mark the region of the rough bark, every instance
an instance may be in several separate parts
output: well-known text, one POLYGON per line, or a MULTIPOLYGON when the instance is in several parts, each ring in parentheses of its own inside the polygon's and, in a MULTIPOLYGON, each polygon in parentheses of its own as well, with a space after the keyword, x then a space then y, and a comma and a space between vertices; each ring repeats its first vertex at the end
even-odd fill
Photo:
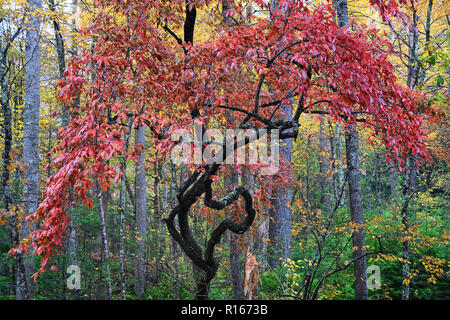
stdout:
MULTIPOLYGON (((410 255, 409 235, 409 203, 413 192, 416 186, 417 169, 415 167, 415 162, 414 157, 409 156, 409 160, 410 162, 409 175, 406 179, 407 183, 404 189, 402 211, 401 209, 402 229, 402 256, 403 260, 402 265, 402 277, 403 281, 402 286, 402 300, 409 300, 410 296, 410 287, 409 283, 410 271, 409 259, 410 255)), ((408 49, 409 47, 408 62, 407 85, 411 90, 415 88, 420 80, 418 56, 419 44, 419 37, 417 28, 418 18, 415 6, 413 5, 413 12, 412 23, 408 31, 408 49)), ((427 43, 430 39, 429 30, 430 26, 428 25, 427 43)), ((432 4, 430 0, 428 9, 431 10, 432 4)), ((423 72, 423 77, 426 75, 423 72)), ((429 22, 427 17, 427 24, 429 22)))
POLYGON ((410 27, 408 35, 408 47, 409 51, 408 58, 408 67, 407 82, 407 86, 412 89, 416 87, 418 79, 418 69, 419 65, 418 60, 418 50, 419 46, 417 24, 418 17, 415 8, 413 10, 412 24, 410 27))
POLYGON ((163 266, 163 258, 165 250, 165 245, 164 236, 164 225, 162 219, 161 179, 161 168, 162 164, 157 161, 154 165, 155 167, 154 186, 154 217, 153 228, 159 232, 153 232, 153 242, 155 246, 156 258, 156 268, 154 276, 156 281, 154 282, 160 283, 163 266))
MULTIPOLYGON (((64 43, 60 28, 60 25, 56 18, 53 18, 52 21, 55 37, 55 47, 57 56, 59 77, 60 79, 64 78, 64 72, 66 67, 65 56, 65 50, 64 43)), ((65 106, 61 106, 62 112, 62 117, 61 122, 62 126, 67 126, 70 120, 70 116, 68 110, 65 106)), ((48 0, 49 10, 55 15, 57 11, 56 10, 55 0, 48 0)))
MULTIPOLYGON (((137 282, 135 290, 138 297, 142 297, 146 288, 146 272, 145 261, 146 245, 145 238, 147 234, 147 217, 146 194, 146 185, 145 162, 145 156, 144 151, 140 155, 136 164, 135 197, 135 206, 137 234, 136 233, 137 240, 136 271, 137 282)), ((135 141, 136 145, 141 145, 145 147, 145 127, 136 128, 135 137, 135 141)))
MULTIPOLYGON (((233 293, 232 300, 244 300, 243 281, 242 277, 241 256, 241 251, 239 247, 238 239, 235 235, 231 233, 229 238, 230 250, 230 277, 231 275, 233 293)), ((238 185, 238 178, 237 173, 233 172, 230 178, 228 178, 225 184, 226 187, 231 186, 231 190, 238 185)))
MULTIPOLYGON (((9 166, 11 162, 11 158, 10 153, 12 149, 12 111, 9 102, 9 94, 7 68, 7 58, 8 46, 4 44, 4 40, 2 36, 2 43, 0 47, 0 68, 1 102, 3 120, 2 124, 3 134, 3 151, 2 158, 3 162, 2 183, 2 194, 3 208, 7 209, 12 202, 11 190, 8 182, 10 178, 10 171, 9 166)), ((12 40, 9 39, 4 39, 8 42, 12 40)))
MULTIPOLYGON (((433 0, 428 0, 427 14, 426 18, 425 29, 425 40, 423 52, 425 52, 428 50, 431 38, 431 15, 433 8, 433 0)), ((422 66, 420 69, 418 81, 417 85, 420 87, 423 85, 424 81, 425 81, 426 69, 422 66)))
MULTIPOLYGON (((291 242, 291 210, 290 205, 292 197, 292 190, 288 187, 285 191, 278 188, 273 191, 271 199, 273 210, 271 210, 271 219, 269 221, 269 235, 271 246, 271 250, 269 250, 269 265, 273 268, 279 265, 281 262, 280 258, 285 260, 292 257, 291 242)), ((289 166, 292 159, 292 140, 288 138, 280 147, 280 159, 283 159, 284 163, 289 166)), ((288 121, 292 121, 292 101, 283 104, 281 108, 280 117, 288 121)), ((280 10, 278 0, 273 0, 270 2, 272 13, 274 13, 280 10)))
MULTIPOLYGON (((282 262, 280 258, 285 260, 292 257, 291 242, 291 217, 292 211, 290 205, 292 197, 292 190, 288 187, 284 190, 278 188, 274 190, 273 189, 271 202, 273 207, 271 211, 271 218, 269 221, 269 235, 271 246, 269 252, 269 265, 273 268, 277 266, 282 262)), ((280 145, 280 153, 282 161, 288 166, 292 159, 292 140, 290 139, 280 145)), ((281 117, 289 121, 292 120, 292 107, 289 103, 282 106, 282 115, 281 117)))
MULTIPOLYGON (((364 219, 361 194, 359 154, 358 135, 356 129, 356 124, 350 124, 345 135, 346 154, 347 160, 348 184, 349 191, 348 192, 351 220, 355 227, 352 238, 353 244, 354 273, 355 281, 355 299, 360 300, 368 300, 367 275, 367 264, 365 254, 365 240, 364 219)), ((348 28, 348 7, 347 0, 335 0, 334 3, 338 24, 342 28, 348 28)))
MULTIPOLYGON (((40 22, 39 11, 42 7, 42 0, 29 0, 28 2, 31 8, 31 13, 27 30, 25 44, 25 54, 26 58, 25 75, 25 98, 24 121, 23 146, 23 155, 25 164, 27 169, 24 175, 25 180, 24 187, 25 211, 27 215, 34 213, 37 209, 39 193, 39 125, 40 103, 40 22)), ((17 269, 17 286, 16 299, 31 299, 33 296, 33 284, 30 278, 30 274, 33 268, 33 260, 32 255, 26 255, 22 254, 17 257, 18 266, 17 269)), ((28 235, 30 231, 28 223, 22 218, 19 234, 19 241, 25 239, 28 235)))
MULTIPOLYGON (((172 255, 174 263, 173 268, 173 283, 172 281, 173 289, 173 300, 179 300, 178 270, 178 265, 179 255, 178 244, 173 237, 171 240, 171 247, 172 255)), ((173 164, 171 164, 171 182, 169 187, 170 201, 170 209, 175 208, 176 204, 176 186, 177 176, 175 168, 173 164)), ((181 175, 181 181, 183 178, 183 171, 181 175)))
POLYGON ((353 248, 354 271, 355 283, 355 299, 360 300, 368 300, 367 274, 367 265, 365 253, 365 240, 364 219, 362 203, 362 197, 360 179, 359 154, 358 155, 359 149, 358 136, 355 125, 350 125, 345 137, 347 163, 348 181, 348 191, 351 220, 355 227, 355 228, 352 234, 353 248))

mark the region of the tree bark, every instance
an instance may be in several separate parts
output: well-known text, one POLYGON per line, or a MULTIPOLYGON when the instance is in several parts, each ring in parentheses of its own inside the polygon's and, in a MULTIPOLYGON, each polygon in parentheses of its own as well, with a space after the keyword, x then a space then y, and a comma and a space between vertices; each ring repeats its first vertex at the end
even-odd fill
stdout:
MULTIPOLYGON (((119 238, 120 236, 119 245, 119 254, 120 272, 121 294, 122 300, 126 300, 126 294, 125 271, 125 246, 124 242, 125 234, 125 223, 126 201, 126 177, 127 161, 127 157, 123 156, 122 160, 121 169, 122 173, 119 200, 120 211, 119 216, 119 238)), ((129 140, 131 129, 125 139, 125 152, 128 152, 129 140)))
MULTIPOLYGON (((271 246, 269 253, 269 265, 273 268, 278 266, 282 262, 280 258, 285 260, 292 258, 291 241, 291 216, 292 212, 290 205, 292 197, 292 191, 288 186, 285 190, 276 189, 272 191, 272 197, 271 201, 273 208, 271 211, 271 219, 269 221, 269 235, 271 246)), ((292 159, 292 140, 289 139, 280 146, 280 159, 284 159, 285 164, 289 166, 292 159)), ((289 103, 282 106, 282 117, 288 121, 292 120, 292 105, 289 103)))
MULTIPOLYGON (((269 222, 269 237, 271 241, 271 249, 269 252, 269 265, 273 268, 279 265, 281 262, 280 258, 287 259, 292 257, 291 242, 291 214, 292 214, 290 206, 292 195, 292 191, 289 187, 284 190, 277 189, 273 191, 271 200, 273 208, 271 218, 269 222)), ((280 159, 284 160, 287 167, 291 163, 292 157, 292 139, 287 139, 280 147, 280 159)), ((292 101, 283 104, 281 108, 281 118, 291 122, 292 118, 292 101)), ((273 12, 280 10, 278 0, 272 0, 270 4, 273 12)))
POLYGON ((355 284, 355 299, 360 300, 368 300, 367 274, 367 269, 365 253, 365 239, 364 220, 360 179, 359 155, 358 154, 359 147, 358 140, 358 136, 355 125, 349 125, 349 131, 345 136, 347 162, 349 203, 351 216, 351 220, 355 227, 352 235, 353 247, 354 270, 355 284))
POLYGON ((153 228, 158 231, 153 233, 153 242, 155 246, 155 251, 157 254, 156 258, 156 262, 157 266, 155 272, 155 278, 157 283, 159 283, 161 279, 161 274, 163 267, 163 258, 165 250, 164 231, 164 225, 162 219, 162 211, 161 188, 161 163, 157 162, 154 165, 155 174, 154 179, 154 217, 153 228))
MULTIPOLYGON (((60 25, 56 19, 57 18, 53 18, 53 26, 55 37, 55 47, 57 56, 58 66, 59 77, 60 79, 64 78, 64 72, 66 67, 65 56, 65 52, 64 43, 60 28, 60 25)), ((60 106, 62 111, 62 116, 61 123, 63 127, 68 125, 70 120, 70 116, 68 110, 66 106, 60 106)), ((50 11, 54 14, 56 14, 56 6, 54 0, 49 0, 48 2, 50 11)))
MULTIPOLYGON (((409 234, 409 203, 412 193, 416 186, 417 169, 415 167, 415 159, 411 155, 409 158, 410 163, 409 174, 404 191, 403 203, 401 212, 402 226, 402 279, 402 300, 410 300, 410 263, 409 259, 410 255, 409 234)), ((413 3, 413 14, 412 23, 409 29, 408 38, 409 55, 408 60, 407 86, 412 89, 415 88, 420 80, 419 69, 418 56, 419 42, 417 26, 418 18, 416 9, 413 3)), ((432 6, 432 0, 429 3, 429 10, 432 6)), ((427 36, 429 42, 429 33, 427 36)), ((426 76, 424 72, 422 76, 426 76)), ((429 32, 429 25, 428 27, 428 34, 429 32)))
MULTIPOLYGON (((2 195, 3 207, 6 211, 12 202, 12 197, 9 184, 10 176, 10 171, 9 166, 11 162, 11 158, 10 153, 12 149, 12 112, 11 107, 9 104, 9 98, 8 77, 6 69, 7 65, 7 45, 4 45, 2 36, 2 44, 0 47, 0 66, 1 104, 3 115, 3 121, 2 125, 3 131, 3 153, 2 157, 3 161, 2 184, 2 195)), ((10 41, 10 39, 5 39, 10 41)))
POLYGON ((103 256, 103 260, 102 262, 105 267, 106 289, 106 299, 110 300, 112 297, 112 291, 111 274, 109 262, 109 256, 110 258, 109 249, 109 244, 107 232, 107 225, 106 221, 107 207, 106 194, 101 188, 100 184, 96 181, 96 192, 98 196, 99 209, 98 214, 99 214, 101 230, 101 236, 103 256))
MULTIPOLYGON (((230 246, 230 277, 231 275, 233 293, 232 300, 243 300, 244 298, 243 281, 242 277, 241 256, 241 250, 240 250, 237 236, 230 232, 229 242, 230 246)), ((233 172, 227 180, 225 184, 226 187, 231 186, 231 190, 238 185, 238 176, 236 172, 233 172)))
MULTIPOLYGON (((173 289, 173 300, 179 300, 178 270, 178 263, 179 257, 178 244, 172 236, 171 241, 171 247, 172 255, 174 263, 173 268, 173 283, 172 281, 173 289)), ((176 186, 177 176, 175 166, 171 163, 171 182, 169 186, 170 202, 170 209, 175 208, 176 204, 176 186)), ((181 183, 183 180, 184 175, 182 171, 180 177, 181 183)))
MULTIPOLYGON (((135 191, 135 202, 137 234, 137 251, 136 272, 137 282, 135 290, 138 297, 142 298, 145 292, 146 286, 146 271, 145 262, 146 244, 145 240, 147 233, 147 223, 146 190, 145 158, 145 150, 143 150, 138 159, 136 166, 135 191)), ((136 145, 142 145, 145 149, 145 127, 136 128, 135 137, 135 141, 136 145)))
MULTIPOLYGON (((39 10, 42 9, 42 0, 29 0, 28 3, 32 9, 32 13, 29 18, 29 22, 26 35, 25 50, 26 61, 25 72, 25 98, 24 121, 23 146, 23 152, 24 160, 27 170, 24 174, 25 181, 24 186, 24 192, 26 215, 30 215, 36 211, 38 203, 39 191, 39 126, 40 102, 40 23, 39 10)), ((22 254, 17 257, 18 264, 17 273, 17 289, 16 297, 18 300, 23 299, 32 299, 33 295, 33 284, 30 278, 30 274, 33 268, 33 259, 32 255, 26 255, 22 254)), ((19 233, 19 241, 25 239, 28 235, 30 231, 28 224, 23 216, 21 223, 21 227, 19 233)))
POLYGON ((407 86, 412 89, 416 87, 418 78, 418 46, 419 48, 418 38, 417 21, 418 17, 415 8, 413 8, 413 15, 412 24, 410 27, 408 35, 408 47, 409 51, 408 58, 408 67, 407 82, 407 86))
POLYGON ((331 185, 329 177, 329 172, 330 168, 329 161, 329 157, 331 152, 329 144, 329 140, 325 131, 325 120, 322 116, 320 119, 319 134, 320 156, 319 155, 320 169, 321 191, 321 195, 320 202, 322 210, 328 211, 327 210, 331 209, 330 188, 331 185))
MULTIPOLYGON (((345 135, 346 153, 347 160, 349 207, 350 205, 351 220, 355 227, 352 238, 353 242, 354 275, 355 279, 355 299, 360 300, 368 300, 367 275, 367 270, 365 252, 365 239, 363 207, 362 206, 360 176, 359 150, 358 135, 356 129, 356 124, 350 124, 345 135)), ((347 0, 335 0, 334 3, 338 24, 342 28, 348 28, 348 7, 347 0)))

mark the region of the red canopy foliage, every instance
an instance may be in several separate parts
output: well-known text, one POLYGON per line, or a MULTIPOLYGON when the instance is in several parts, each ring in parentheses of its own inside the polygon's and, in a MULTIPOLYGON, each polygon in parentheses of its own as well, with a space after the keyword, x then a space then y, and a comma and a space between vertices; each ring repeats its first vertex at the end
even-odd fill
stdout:
MULTIPOLYGON (((100 12, 92 25, 82 31, 87 37, 95 36, 95 48, 82 53, 79 58, 71 61, 61 82, 60 100, 69 107, 77 96, 82 96, 80 107, 70 109, 73 119, 60 133, 61 140, 55 151, 56 174, 48 179, 41 203, 36 213, 28 218, 41 222, 39 228, 32 233, 32 242, 37 254, 43 256, 42 269, 46 266, 48 259, 62 243, 62 238, 69 222, 68 208, 80 202, 92 206, 86 194, 96 178, 105 189, 120 176, 120 170, 108 161, 124 152, 125 129, 130 120, 133 126, 144 124, 152 128, 160 154, 167 154, 171 146, 168 135, 173 129, 191 126, 191 111, 197 109, 206 124, 227 119, 224 123, 231 128, 245 122, 260 127, 267 127, 276 119, 282 103, 293 103, 295 123, 302 113, 323 114, 345 125, 359 121, 385 145, 389 158, 401 166, 406 156, 410 154, 423 161, 427 158, 420 118, 415 114, 420 95, 399 84, 388 58, 392 49, 391 45, 374 30, 353 22, 350 29, 340 29, 334 21, 331 2, 312 9, 300 1, 280 1, 281 10, 270 17, 257 14, 240 18, 253 22, 226 28, 218 28, 210 40, 185 43, 173 33, 166 31, 183 24, 185 0, 169 1, 136 0, 132 1, 107 0, 98 2, 100 12), (233 113, 234 122, 229 120, 230 109, 233 113)), ((398 9, 394 1, 372 1, 381 6, 383 13, 398 9)), ((208 6, 211 2, 198 0, 190 3, 192 7, 208 6)), ((268 11, 267 5, 259 0, 253 4, 268 11)), ((248 14, 241 10, 235 10, 235 16, 248 14)), ((138 150, 128 155, 133 158, 138 150)), ((12 251, 27 249, 23 246, 12 251)))

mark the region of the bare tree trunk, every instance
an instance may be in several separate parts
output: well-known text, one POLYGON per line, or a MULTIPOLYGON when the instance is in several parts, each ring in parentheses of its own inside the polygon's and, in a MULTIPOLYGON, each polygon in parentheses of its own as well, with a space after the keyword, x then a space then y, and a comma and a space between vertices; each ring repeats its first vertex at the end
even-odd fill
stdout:
MULTIPOLYGON (((71 221, 70 230, 68 252, 69 250, 70 263, 73 265, 78 265, 78 240, 76 221, 77 221, 76 210, 70 213, 72 218, 71 221)), ((62 49, 57 50, 58 54, 58 67, 61 79, 64 76, 65 65, 64 54, 65 52, 64 47, 64 43, 61 39, 57 44, 62 45, 62 49)), ((78 0, 72 0, 72 15, 71 28, 73 33, 75 33, 76 26, 75 25, 75 20, 74 16, 76 12, 78 4, 78 0)), ((65 126, 69 124, 70 120, 70 114, 66 106, 64 106, 62 116, 62 125, 65 126)), ((75 40, 75 36, 72 36, 72 43, 71 47, 72 57, 76 55, 77 45, 75 40)), ((80 98, 78 96, 74 102, 74 108, 77 108, 79 103, 80 98)), ((61 35, 59 25, 58 28, 55 28, 55 37, 57 37, 57 34, 61 35)))
POLYGON ((358 136, 355 125, 351 125, 349 128, 349 132, 345 134, 348 179, 350 214, 351 212, 351 221, 356 225, 352 235, 353 245, 354 274, 355 280, 355 299, 360 300, 368 300, 367 273, 367 269, 365 253, 365 239, 364 220, 360 179, 359 157, 358 153, 359 147, 358 140, 358 136))
MULTIPOLYGON (((55 37, 55 47, 57 56, 58 66, 59 77, 60 79, 64 78, 64 72, 66 67, 65 56, 65 50, 64 43, 60 28, 60 25, 56 19, 57 18, 53 18, 53 25, 55 37)), ((62 119, 61 123, 63 127, 68 125, 70 120, 70 116, 68 110, 66 106, 60 106, 62 110, 62 119)), ((48 0, 49 10, 54 14, 56 14, 56 6, 54 0, 48 0)))
MULTIPOLYGON (((232 300, 244 300, 243 281, 242 277, 241 256, 241 251, 239 247, 238 240, 238 236, 230 232, 229 231, 230 257, 230 277, 231 275, 233 293, 232 300)), ((238 185, 238 176, 236 172, 232 172, 231 177, 226 178, 225 187, 231 186, 231 190, 238 185)))
MULTIPOLYGON (((426 52, 428 50, 431 37, 431 16, 433 8, 433 0, 428 0, 427 14, 425 28, 425 41, 424 48, 423 52, 426 52)), ((418 83, 417 83, 419 87, 421 87, 425 81, 426 69, 422 67, 420 69, 418 83)))
MULTIPOLYGON (((123 174, 121 178, 121 185, 119 199, 120 208, 119 221, 120 226, 119 229, 119 238, 120 236, 119 245, 119 255, 121 291, 122 300, 126 300, 126 294, 125 271, 125 247, 124 243, 125 233, 124 229, 125 225, 126 199, 126 177, 127 161, 127 157, 123 155, 121 170, 123 174)), ((125 139, 125 152, 128 152, 129 141, 130 133, 128 133, 125 139)))
MULTIPOLYGON (((355 299, 360 300, 368 300, 367 275, 367 270, 365 252, 365 241, 364 220, 360 179, 359 147, 358 136, 356 129, 356 124, 353 124, 348 127, 348 132, 346 132, 345 137, 347 164, 349 196, 349 202, 351 217, 351 221, 356 225, 352 235, 353 245, 353 252, 355 285, 355 299)), ((338 24, 342 29, 348 27, 348 9, 347 0, 335 0, 334 3, 338 24)))
MULTIPOLYGON (((179 256, 178 245, 175 239, 172 236, 171 241, 171 248, 173 260, 174 261, 173 268, 173 280, 172 284, 173 288, 173 299, 178 301, 179 297, 178 274, 178 264, 179 256)), ((177 182, 176 172, 175 168, 173 164, 171 164, 171 183, 169 188, 170 200, 171 206, 170 204, 170 209, 173 209, 176 205, 176 180, 177 182)), ((181 174, 181 181, 183 178, 183 171, 181 174)))
MULTIPOLYGON (((269 265, 273 268, 279 265, 281 262, 280 258, 287 259, 292 257, 291 246, 291 209, 290 205, 292 197, 292 191, 289 187, 285 190, 276 189, 272 191, 272 198, 271 200, 273 208, 271 218, 269 222, 269 235, 271 246, 269 258, 269 265)), ((280 146, 280 153, 285 162, 288 166, 292 159, 292 140, 290 138, 280 146)), ((286 120, 292 120, 292 107, 290 103, 284 105, 282 108, 282 112, 286 120)))
POLYGON ((158 161, 154 165, 155 172, 154 183, 154 222, 153 228, 158 231, 153 233, 153 242, 155 245, 155 250, 157 254, 156 259, 156 267, 155 274, 156 282, 159 283, 161 279, 161 274, 163 267, 163 259, 165 248, 164 233, 164 229, 160 226, 164 223, 162 222, 161 185, 161 165, 158 161))
POLYGON ((325 210, 331 209, 331 203, 330 194, 329 190, 331 185, 329 177, 329 172, 330 168, 329 163, 330 149, 329 144, 329 140, 326 135, 325 128, 325 119, 321 117, 320 122, 319 139, 320 151, 319 162, 320 160, 321 197, 320 201, 321 203, 321 207, 325 210))
MULTIPOLYGON (((146 269, 145 262, 146 244, 145 240, 147 233, 147 223, 146 190, 145 158, 145 149, 139 157, 136 165, 135 192, 135 202, 137 234, 137 251, 136 272, 137 282, 135 290, 138 297, 142 298, 146 289, 146 269)), ((135 141, 136 145, 141 145, 145 147, 145 127, 136 128, 135 137, 135 141)))
MULTIPOLYGON (((288 188, 284 191, 277 189, 272 191, 272 203, 273 209, 269 225, 269 235, 271 242, 271 248, 269 258, 269 264, 273 267, 278 266, 281 262, 280 258, 287 259, 292 257, 291 246, 291 214, 292 214, 290 206, 292 195, 292 190, 288 188)), ((292 161, 292 139, 287 139, 280 147, 280 155, 287 165, 292 161)), ((281 109, 281 113, 285 120, 289 121, 292 120, 292 101, 284 103, 281 109)), ((279 10, 279 4, 277 0, 271 0, 270 6, 273 11, 279 10)))
POLYGON ((410 238, 409 227, 409 204, 417 184, 417 169, 415 166, 415 162, 413 157, 410 157, 410 162, 409 175, 406 180, 407 180, 406 185, 404 189, 402 211, 401 209, 402 229, 402 259, 403 257, 402 266, 402 300, 409 300, 410 298, 410 255, 409 236, 410 238))
POLYGON ((11 41, 10 39, 2 39, 2 43, 0 47, 0 66, 1 104, 3 115, 3 121, 2 125, 3 131, 3 153, 2 158, 3 162, 2 183, 2 195, 3 207, 6 211, 12 202, 12 197, 10 187, 8 182, 10 178, 10 171, 9 166, 11 162, 11 158, 10 153, 12 149, 12 111, 9 102, 8 76, 6 71, 7 63, 7 45, 4 45, 4 40, 11 41))
MULTIPOLYGON (((119 221, 120 225, 119 230, 119 238, 120 236, 119 245, 119 252, 120 268, 120 272, 121 292, 122 300, 126 300, 125 272, 125 268, 124 257, 125 253, 124 238, 125 237, 124 230, 125 222, 126 200, 126 195, 125 197, 126 190, 125 183, 125 179, 123 176, 121 180, 120 198, 119 203, 120 201, 120 212, 119 221)), ((124 174, 125 174, 126 166, 125 164, 126 160, 124 159, 124 163, 122 166, 124 174)))
MULTIPOLYGON (((409 283, 410 279, 410 263, 409 259, 410 255, 409 238, 409 223, 408 208, 411 195, 416 186, 417 169, 415 167, 414 157, 409 157, 410 163, 409 177, 407 179, 407 184, 405 188, 401 214, 402 222, 402 279, 402 300, 409 300, 410 296, 410 287, 409 283)), ((409 28, 408 37, 408 44, 409 50, 408 63, 407 86, 413 90, 417 85, 419 80, 419 67, 418 56, 419 42, 417 26, 418 18, 416 10, 413 3, 413 13, 412 24, 409 28)), ((429 4, 429 10, 432 5, 432 1, 431 0, 429 4)), ((428 35, 428 42, 429 40, 429 33, 428 35)))
MULTIPOLYGON (((40 103, 40 19, 38 10, 42 8, 42 0, 28 0, 34 14, 30 15, 25 45, 26 64, 25 71, 25 101, 24 118, 23 151, 24 161, 27 167, 24 177, 26 181, 24 184, 24 193, 26 214, 29 215, 35 212, 38 204, 39 190, 39 125, 40 103)), ((18 263, 17 278, 17 288, 16 299, 31 299, 33 296, 33 284, 30 278, 30 274, 33 268, 33 259, 31 255, 27 255, 21 254, 17 259, 18 263)), ((27 237, 30 231, 28 226, 23 217, 19 234, 19 242, 27 237)))
POLYGON ((99 212, 98 212, 100 220, 101 232, 102 247, 103 253, 103 260, 102 262, 105 267, 106 293, 106 299, 110 300, 112 297, 112 290, 111 275, 109 261, 110 254, 109 253, 109 243, 107 235, 107 227, 106 222, 107 206, 106 195, 104 191, 102 191, 100 184, 96 181, 96 193, 98 194, 99 212))

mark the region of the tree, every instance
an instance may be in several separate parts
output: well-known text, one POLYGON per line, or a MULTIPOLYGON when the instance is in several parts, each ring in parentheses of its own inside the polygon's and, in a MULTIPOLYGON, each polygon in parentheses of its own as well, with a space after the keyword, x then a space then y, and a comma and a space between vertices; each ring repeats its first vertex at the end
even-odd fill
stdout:
MULTIPOLYGON (((271 202, 273 207, 272 214, 269 221, 269 237, 271 241, 269 260, 269 264, 273 267, 279 266, 282 260, 286 260, 292 258, 291 241, 291 215, 292 211, 290 207, 292 192, 290 188, 276 188, 272 191, 273 193, 271 202)), ((291 139, 287 139, 280 148, 280 153, 284 162, 288 164, 287 169, 290 172, 290 165, 292 158, 292 143, 291 139)), ((280 117, 290 121, 292 120, 293 111, 292 106, 292 100, 287 100, 282 103, 280 117)), ((271 15, 275 16, 281 13, 283 9, 277 1, 271 1, 271 15)), ((287 11, 283 14, 290 15, 287 11)))
MULTIPOLYGON (((25 206, 27 215, 33 214, 36 210, 38 206, 39 188, 39 122, 40 100, 40 26, 39 9, 42 8, 42 1, 38 0, 30 0, 28 3, 31 9, 30 22, 27 27, 25 48, 26 54, 25 81, 25 106, 24 115, 23 154, 25 163, 27 168, 24 175, 26 180, 24 187, 25 206)), ((30 274, 33 268, 33 257, 23 253, 16 256, 17 264, 17 299, 31 299, 33 295, 33 288, 30 274)), ((19 241, 26 239, 30 231, 28 224, 23 218, 21 225, 19 237, 19 241)))
MULTIPOLYGON (((348 191, 351 220, 354 224, 355 230, 352 237, 353 241, 354 274, 355 278, 355 299, 360 300, 368 300, 367 275, 367 267, 365 253, 365 242, 364 221, 360 177, 360 173, 358 135, 356 129, 356 125, 353 124, 348 127, 348 131, 345 134, 345 139, 348 181, 348 191)), ((335 5, 338 23, 341 28, 347 28, 349 24, 348 21, 348 11, 347 0, 335 1, 335 5)))
MULTIPOLYGON (((137 225, 137 238, 138 248, 136 266, 136 275, 137 279, 136 290, 138 297, 142 297, 145 292, 146 282, 146 265, 145 260, 146 246, 145 239, 147 235, 147 224, 146 189, 145 162, 145 156, 144 151, 142 151, 136 164, 135 198, 136 227, 137 225)), ((135 140, 136 145, 141 146, 145 149, 145 127, 142 126, 136 129, 135 140)))
MULTIPOLYGON (((127 127, 145 124, 153 133, 158 153, 168 155, 175 144, 194 147, 189 141, 171 140, 171 133, 177 129, 189 129, 195 121, 204 131, 219 122, 225 128, 254 130, 256 137, 242 140, 234 139, 227 151, 225 141, 219 140, 220 150, 225 151, 214 162, 191 165, 183 182, 178 187, 175 205, 165 221, 169 232, 194 265, 196 282, 196 299, 208 298, 210 283, 217 273, 219 265, 215 257, 215 249, 226 230, 243 235, 251 227, 264 194, 251 194, 244 186, 238 186, 223 196, 217 180, 223 167, 223 160, 233 156, 238 146, 259 140, 266 136, 286 140, 298 136, 300 116, 305 113, 324 115, 348 127, 360 121, 386 148, 388 157, 401 167, 409 151, 419 159, 427 159, 420 118, 415 115, 417 97, 415 92, 396 83, 388 56, 390 46, 372 30, 356 25, 354 30, 340 28, 333 20, 334 13, 330 2, 312 9, 301 2, 280 1, 279 6, 287 9, 270 17, 254 15, 237 7, 234 14, 238 20, 244 15, 254 23, 221 30, 210 39, 195 42, 196 9, 211 5, 209 1, 172 1, 169 5, 164 2, 135 1, 131 4, 111 0, 99 2, 99 13, 93 24, 81 32, 99 36, 93 53, 86 51, 66 69, 66 81, 61 83, 60 100, 68 106, 79 94, 86 100, 71 112, 73 118, 67 127, 61 130, 61 141, 55 150, 55 174, 48 179, 43 201, 31 219, 42 220, 41 227, 33 232, 33 245, 42 259, 40 272, 44 271, 51 257, 59 246, 69 220, 67 208, 81 203, 89 207, 93 205, 88 192, 92 187, 94 177, 106 191, 122 174, 113 159, 123 156, 125 147, 123 139, 127 127), (238 223, 229 217, 220 219, 203 247, 194 237, 189 213, 203 198, 202 205, 211 215, 224 209, 243 197, 243 213, 238 223), (282 105, 292 100, 292 120, 281 113, 282 105), (67 201, 69 188, 73 188, 76 198, 71 202, 67 201), (224 121, 231 110, 236 120, 232 124, 224 121), (184 35, 181 39, 174 28, 182 28, 184 35), (94 78, 88 82, 87 75, 95 69, 94 78)), ((287 176, 279 172, 271 189, 286 186, 287 176)), ((136 160, 142 150, 137 149, 125 154, 136 160)), ((262 9, 269 9, 263 1, 254 1, 254 5, 262 9)), ((211 142, 202 138, 200 145, 203 151, 211 142)), ((21 247, 11 250, 15 255, 21 247)))

